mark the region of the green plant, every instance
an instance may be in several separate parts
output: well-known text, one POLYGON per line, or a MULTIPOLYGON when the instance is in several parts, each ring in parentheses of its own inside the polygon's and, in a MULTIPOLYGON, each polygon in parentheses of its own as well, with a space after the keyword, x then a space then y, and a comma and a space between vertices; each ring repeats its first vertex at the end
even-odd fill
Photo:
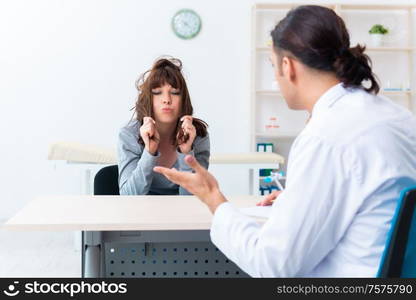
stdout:
POLYGON ((388 29, 379 24, 376 24, 372 26, 372 27, 369 31, 370 34, 383 34, 383 35, 388 33, 388 29))

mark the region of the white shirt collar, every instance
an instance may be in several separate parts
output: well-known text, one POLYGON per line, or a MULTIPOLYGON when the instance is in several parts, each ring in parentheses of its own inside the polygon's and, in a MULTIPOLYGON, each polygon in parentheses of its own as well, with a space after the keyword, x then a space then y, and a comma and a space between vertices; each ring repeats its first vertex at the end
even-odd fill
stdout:
POLYGON ((316 115, 319 111, 323 110, 331 106, 338 100, 348 92, 347 88, 344 87, 343 83, 338 83, 326 91, 318 100, 315 104, 312 110, 312 116, 316 115))

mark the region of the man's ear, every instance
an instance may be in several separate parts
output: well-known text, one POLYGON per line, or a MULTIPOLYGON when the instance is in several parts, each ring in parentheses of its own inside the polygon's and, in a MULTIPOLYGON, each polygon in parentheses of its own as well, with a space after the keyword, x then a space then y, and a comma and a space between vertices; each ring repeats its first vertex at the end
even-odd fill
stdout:
POLYGON ((279 68, 280 66, 280 75, 284 77, 286 77, 289 71, 288 68, 288 64, 289 62, 287 57, 286 56, 282 57, 282 59, 279 68))
POLYGON ((296 80, 297 70, 295 61, 291 58, 287 57, 284 58, 287 59, 287 69, 288 79, 292 82, 294 82, 296 80))

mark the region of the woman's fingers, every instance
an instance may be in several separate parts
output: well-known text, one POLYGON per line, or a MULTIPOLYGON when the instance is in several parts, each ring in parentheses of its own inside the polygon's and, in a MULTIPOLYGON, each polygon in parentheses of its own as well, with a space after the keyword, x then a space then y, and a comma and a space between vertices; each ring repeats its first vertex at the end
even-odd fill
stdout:
POLYGON ((183 123, 181 127, 183 130, 191 130, 193 126, 191 123, 183 123))
POLYGON ((193 118, 190 116, 183 116, 181 119, 182 123, 181 125, 182 129, 186 129, 188 130, 192 128, 193 126, 194 128, 193 123, 193 118))
POLYGON ((181 127, 184 130, 190 131, 193 127, 194 129, 193 122, 193 117, 189 115, 184 115, 186 116, 182 116, 180 120, 182 122, 181 127))
POLYGON ((189 135, 193 132, 193 128, 188 127, 184 127, 186 128, 183 128, 184 135, 189 135))
POLYGON ((155 127, 155 122, 152 118, 148 117, 144 117, 143 122, 144 123, 142 127, 143 127, 143 132, 151 138, 155 135, 156 128, 155 127))
POLYGON ((155 133, 155 126, 153 124, 149 124, 148 127, 147 131, 150 137, 153 137, 155 133))
POLYGON ((152 137, 152 138, 158 142, 160 139, 160 135, 156 129, 155 127, 154 129, 154 133, 152 137))
POLYGON ((179 120, 183 122, 187 121, 190 121, 192 124, 193 118, 193 117, 189 115, 186 115, 184 116, 179 120))
POLYGON ((183 131, 185 135, 192 135, 196 130, 192 123, 192 119, 186 118, 181 126, 183 131))
POLYGON ((142 138, 144 143, 146 144, 144 145, 148 145, 150 138, 147 132, 143 131, 143 133, 141 135, 142 138))
POLYGON ((143 124, 147 124, 151 123, 155 124, 155 120, 154 122, 153 118, 149 117, 144 117, 143 120, 143 124))
POLYGON ((155 123, 153 119, 149 117, 144 117, 143 119, 143 123, 141 127, 141 129, 146 130, 144 131, 148 131, 150 129, 155 127, 155 123))
POLYGON ((150 141, 154 141, 159 142, 160 138, 155 125, 155 121, 150 117, 144 117, 143 120, 143 124, 140 128, 140 133, 145 145, 149 145, 150 141))

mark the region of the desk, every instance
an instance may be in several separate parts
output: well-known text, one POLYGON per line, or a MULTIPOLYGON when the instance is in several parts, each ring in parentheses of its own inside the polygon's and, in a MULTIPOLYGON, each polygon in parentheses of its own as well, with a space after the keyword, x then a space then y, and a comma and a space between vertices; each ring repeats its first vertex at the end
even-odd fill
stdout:
MULTIPOLYGON (((88 195, 92 194, 92 180, 93 174, 106 165, 117 164, 116 154, 114 150, 96 146, 80 144, 80 143, 59 142, 51 145, 49 148, 48 160, 61 160, 65 161, 71 165, 84 169, 84 174, 81 182, 84 193, 88 195)), ((247 153, 212 153, 210 157, 210 165, 229 165, 235 169, 238 168, 243 172, 248 172, 249 178, 249 195, 258 195, 259 177, 259 169, 278 169, 280 165, 284 163, 284 158, 278 154, 272 153, 249 152, 247 153)))
MULTIPOLYGON (((20 211, 3 225, 3 230, 40 231, 84 231, 83 237, 85 246, 82 250, 82 262, 83 276, 90 277, 117 276, 124 272, 116 272, 121 267, 126 268, 124 261, 135 262, 136 266, 128 265, 130 275, 141 276, 137 271, 130 271, 137 268, 138 261, 143 262, 139 270, 150 270, 149 262, 153 262, 152 269, 154 276, 164 276, 163 265, 166 255, 175 255, 175 259, 168 263, 189 273, 188 265, 176 265, 175 260, 183 259, 185 251, 177 254, 175 249, 188 249, 194 260, 198 257, 204 257, 207 263, 203 265, 206 276, 213 276, 219 270, 223 270, 228 275, 234 275, 240 272, 235 265, 231 265, 225 257, 221 258, 226 264, 218 263, 221 253, 214 247, 206 243, 210 241, 209 232, 212 216, 205 204, 194 196, 48 196, 37 198, 29 203, 20 211), (161 271, 154 272, 156 266, 161 271), (157 247, 152 246, 152 243, 158 243, 157 247), (231 268, 236 273, 230 273, 231 268), (140 259, 137 258, 142 250, 140 259), (116 267, 115 261, 120 262, 116 267), (126 243, 131 246, 126 247, 126 243)), ((257 196, 235 196, 228 199, 238 207, 251 207, 263 197, 257 196)), ((196 266, 191 266, 194 275, 196 266)), ((173 275, 176 271, 165 276, 173 275)))

